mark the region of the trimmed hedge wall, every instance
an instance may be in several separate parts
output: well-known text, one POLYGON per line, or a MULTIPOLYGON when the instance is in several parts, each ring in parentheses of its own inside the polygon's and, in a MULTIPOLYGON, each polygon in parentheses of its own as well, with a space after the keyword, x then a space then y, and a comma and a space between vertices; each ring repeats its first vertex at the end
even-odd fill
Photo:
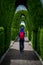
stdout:
POLYGON ((9 47, 11 39, 11 28, 7 28, 5 34, 5 52, 9 47))
POLYGON ((34 50, 37 51, 37 52, 40 56, 42 59, 43 61, 43 28, 40 29, 40 27, 37 32, 37 33, 34 31, 32 31, 31 40, 34 50))
POLYGON ((0 58, 4 52, 4 46, 5 48, 4 41, 5 40, 4 33, 4 28, 2 27, 0 27, 0 58))
POLYGON ((31 32, 29 30, 27 33, 28 40, 31 41, 31 32))
POLYGON ((36 50, 39 55, 40 55, 40 29, 39 27, 37 34, 37 50, 36 50))
POLYGON ((43 61, 43 28, 42 28, 38 30, 37 41, 37 50, 36 50, 42 59, 43 61))
POLYGON ((33 47, 36 51, 36 42, 37 44, 36 36, 36 32, 34 30, 32 33, 32 41, 33 47))
POLYGON ((41 28, 40 33, 40 55, 43 60, 43 28, 41 28))
POLYGON ((11 28, 11 39, 14 40, 15 40, 15 39, 18 34, 18 30, 14 28, 11 28))

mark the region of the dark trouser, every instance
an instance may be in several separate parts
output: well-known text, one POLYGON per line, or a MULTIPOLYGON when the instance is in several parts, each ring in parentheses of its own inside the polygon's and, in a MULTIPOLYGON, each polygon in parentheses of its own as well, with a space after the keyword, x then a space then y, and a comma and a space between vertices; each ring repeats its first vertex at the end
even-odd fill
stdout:
POLYGON ((20 50, 21 52, 24 48, 24 39, 20 39, 20 50))

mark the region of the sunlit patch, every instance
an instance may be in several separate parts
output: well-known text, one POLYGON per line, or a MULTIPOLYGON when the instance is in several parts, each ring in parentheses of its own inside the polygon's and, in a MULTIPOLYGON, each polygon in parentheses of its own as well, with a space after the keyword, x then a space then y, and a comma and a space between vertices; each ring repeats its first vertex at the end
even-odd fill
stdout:
POLYGON ((24 25, 25 26, 24 20, 23 22, 22 20, 20 25, 24 25))
POLYGON ((31 60, 32 61, 28 60, 20 60, 22 59, 18 60, 13 60, 13 58, 10 62, 10 65, 39 65, 40 64, 41 65, 40 61, 36 60, 38 61, 33 60, 35 61, 31 60))

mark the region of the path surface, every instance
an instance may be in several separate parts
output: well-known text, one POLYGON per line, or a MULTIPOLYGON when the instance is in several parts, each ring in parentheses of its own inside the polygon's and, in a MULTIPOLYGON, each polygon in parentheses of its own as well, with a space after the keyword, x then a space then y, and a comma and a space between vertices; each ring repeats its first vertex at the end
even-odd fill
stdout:
POLYGON ((24 52, 20 53, 19 48, 19 41, 14 42, 14 43, 11 47, 4 59, 2 63, 0 64, 3 65, 42 65, 39 59, 36 54, 35 54, 33 50, 30 42, 29 43, 27 38, 25 38, 24 47, 24 52))

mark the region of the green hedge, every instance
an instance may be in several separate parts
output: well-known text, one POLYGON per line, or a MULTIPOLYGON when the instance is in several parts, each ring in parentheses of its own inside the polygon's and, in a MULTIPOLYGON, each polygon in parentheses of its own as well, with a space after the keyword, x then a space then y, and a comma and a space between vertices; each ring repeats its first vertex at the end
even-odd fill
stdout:
MULTIPOLYGON (((33 32, 32 30, 31 39, 32 45, 33 45, 33 32)), ((32 46, 32 47, 33 47, 33 46, 32 46)))
POLYGON ((28 38, 30 42, 31 40, 31 36, 32 32, 29 28, 28 33, 28 38))
POLYGON ((4 28, 2 27, 0 27, 0 58, 4 52, 4 45, 5 47, 4 42, 4 38, 5 40, 4 33, 4 28))
POLYGON ((43 27, 40 31, 40 55, 43 60, 43 27))
POLYGON ((13 19, 14 13, 14 2, 10 0, 1 0, 0 3, 0 26, 5 26, 3 27, 10 26, 13 19))
POLYGON ((38 30, 37 39, 37 49, 36 50, 38 54, 39 54, 42 59, 43 59, 43 28, 42 28, 38 30))
POLYGON ((34 50, 36 50, 38 54, 39 54, 43 61, 43 28, 39 29, 37 32, 33 31, 32 34, 31 39, 34 50))
POLYGON ((36 30, 32 31, 31 40, 34 50, 36 50, 40 55, 40 30, 34 31, 36 30))
POLYGON ((18 32, 15 28, 11 28, 11 39, 14 40, 15 40, 15 39, 18 34, 17 32, 18 32))
POLYGON ((9 47, 11 39, 11 28, 6 28, 5 35, 5 52, 9 47))
POLYGON ((40 55, 40 29, 39 27, 37 34, 37 50, 36 50, 39 55, 40 55))
POLYGON ((33 47, 36 51, 36 46, 37 42, 36 37, 36 32, 34 30, 32 33, 32 41, 33 47))

